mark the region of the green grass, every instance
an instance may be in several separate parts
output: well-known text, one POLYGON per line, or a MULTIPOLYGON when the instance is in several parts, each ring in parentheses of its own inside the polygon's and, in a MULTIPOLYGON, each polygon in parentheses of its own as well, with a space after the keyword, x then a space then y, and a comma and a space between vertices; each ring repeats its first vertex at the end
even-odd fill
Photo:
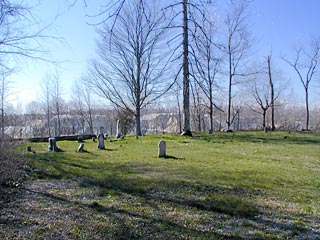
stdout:
MULTIPOLYGON (((175 239, 175 234, 192 238, 201 238, 236 239, 242 237, 273 239, 286 239, 288 235, 296 236, 318 227, 314 220, 320 213, 320 134, 313 133, 261 132, 237 132, 229 133, 199 134, 191 138, 177 135, 148 135, 136 140, 132 135, 123 140, 106 141, 106 150, 97 150, 97 143, 87 140, 85 144, 85 153, 76 153, 79 143, 70 141, 57 142, 62 151, 57 153, 47 152, 47 143, 31 143, 34 154, 27 154, 33 169, 33 179, 60 181, 71 180, 77 183, 82 192, 95 191, 95 195, 88 200, 69 200, 68 206, 97 212, 91 223, 96 227, 100 225, 99 217, 110 223, 109 229, 98 227, 97 232, 101 231, 117 238, 139 238, 145 236, 175 239), (157 158, 157 143, 163 139, 167 144, 167 159, 157 158), (279 225, 278 230, 272 230, 272 226, 278 222, 273 219, 281 219, 283 226, 279 225), (230 224, 228 219, 240 219, 242 226, 230 224), (107 218, 110 211, 125 218, 107 218), (231 225, 236 229, 231 231, 227 228, 231 225), (149 227, 140 227, 147 223, 149 227), (260 223, 252 223, 255 219, 260 223)), ((79 198, 83 194, 78 190, 68 194, 55 190, 51 194, 68 199, 79 198)), ((81 230, 84 224, 75 223, 69 230, 70 234, 87 237, 81 230)), ((24 145, 19 150, 25 149, 24 145)))

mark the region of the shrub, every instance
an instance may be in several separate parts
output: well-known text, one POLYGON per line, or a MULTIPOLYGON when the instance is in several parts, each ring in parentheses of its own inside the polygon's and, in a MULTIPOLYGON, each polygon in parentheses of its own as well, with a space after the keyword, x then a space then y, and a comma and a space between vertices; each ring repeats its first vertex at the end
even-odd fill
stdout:
POLYGON ((25 179, 26 177, 26 163, 19 154, 15 153, 14 150, 14 143, 10 142, 0 142, 0 186, 16 187, 20 185, 25 179))

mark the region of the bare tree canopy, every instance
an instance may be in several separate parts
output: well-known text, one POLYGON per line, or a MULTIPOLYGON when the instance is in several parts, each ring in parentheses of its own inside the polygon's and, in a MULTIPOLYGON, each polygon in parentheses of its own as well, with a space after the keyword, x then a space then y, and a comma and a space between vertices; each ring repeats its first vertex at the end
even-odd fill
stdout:
POLYGON ((320 37, 312 40, 309 49, 303 46, 299 46, 299 47, 295 49, 295 55, 291 61, 283 57, 283 60, 293 68, 297 75, 299 80, 303 86, 305 94, 306 119, 305 128, 307 130, 309 130, 310 113, 309 110, 309 89, 311 81, 315 78, 318 71, 320 56, 320 37))
POLYGON ((10 65, 12 58, 21 57, 51 61, 44 56, 45 51, 42 44, 44 39, 56 38, 45 34, 45 32, 49 26, 40 26, 32 12, 32 8, 23 2, 18 2, 6 0, 1 0, 0 5, 0 64, 7 68, 10 65))
POLYGON ((248 5, 244 2, 239 3, 241 4, 236 4, 232 5, 232 9, 227 15, 225 20, 226 36, 225 42, 217 45, 220 49, 225 55, 226 61, 226 73, 228 80, 228 100, 227 121, 226 119, 227 126, 227 130, 231 130, 230 128, 232 124, 234 117, 231 113, 232 109, 233 87, 236 83, 234 78, 248 75, 247 69, 244 69, 244 64, 251 46, 250 45, 250 34, 248 31, 247 23, 248 17, 247 13, 248 9, 248 5))
POLYGON ((92 83, 98 91, 98 93, 107 99, 117 107, 127 110, 131 110, 134 114, 136 118, 136 135, 141 136, 140 117, 140 110, 163 95, 171 86, 167 83, 165 74, 168 66, 171 54, 167 51, 163 41, 166 29, 163 25, 165 19, 161 11, 148 4, 148 1, 137 1, 135 2, 126 2, 121 11, 116 22, 105 22, 100 29, 99 32, 101 38, 98 44, 98 48, 99 60, 94 60, 90 71, 92 83))

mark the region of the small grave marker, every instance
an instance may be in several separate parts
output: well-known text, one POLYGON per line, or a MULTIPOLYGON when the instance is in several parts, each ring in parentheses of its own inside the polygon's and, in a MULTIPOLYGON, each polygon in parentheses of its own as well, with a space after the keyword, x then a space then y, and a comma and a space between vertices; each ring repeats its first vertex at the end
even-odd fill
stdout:
POLYGON ((80 143, 79 148, 78 146, 77 152, 84 152, 85 151, 84 148, 84 143, 80 143))
POLYGON ((162 140, 158 143, 158 157, 161 158, 165 158, 166 156, 166 142, 162 140))
POLYGON ((104 134, 101 134, 101 132, 98 136, 98 149, 104 150, 105 149, 104 138, 104 134))

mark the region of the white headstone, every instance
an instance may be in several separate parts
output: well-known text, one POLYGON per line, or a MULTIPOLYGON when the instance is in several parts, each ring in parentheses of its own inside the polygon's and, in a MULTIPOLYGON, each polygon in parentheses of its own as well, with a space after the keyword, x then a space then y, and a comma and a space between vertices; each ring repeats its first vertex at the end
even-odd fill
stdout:
POLYGON ((84 143, 80 143, 79 148, 78 146, 77 152, 84 152, 85 151, 84 148, 84 143))
POLYGON ((166 142, 162 140, 158 143, 158 157, 161 158, 165 158, 166 156, 166 142))
POLYGON ((59 151, 59 149, 56 144, 56 139, 54 138, 49 138, 48 140, 49 142, 48 151, 52 151, 57 152, 59 151))
POLYGON ((104 135, 103 134, 99 134, 98 137, 98 149, 103 149, 101 150, 105 149, 104 139, 104 135))

